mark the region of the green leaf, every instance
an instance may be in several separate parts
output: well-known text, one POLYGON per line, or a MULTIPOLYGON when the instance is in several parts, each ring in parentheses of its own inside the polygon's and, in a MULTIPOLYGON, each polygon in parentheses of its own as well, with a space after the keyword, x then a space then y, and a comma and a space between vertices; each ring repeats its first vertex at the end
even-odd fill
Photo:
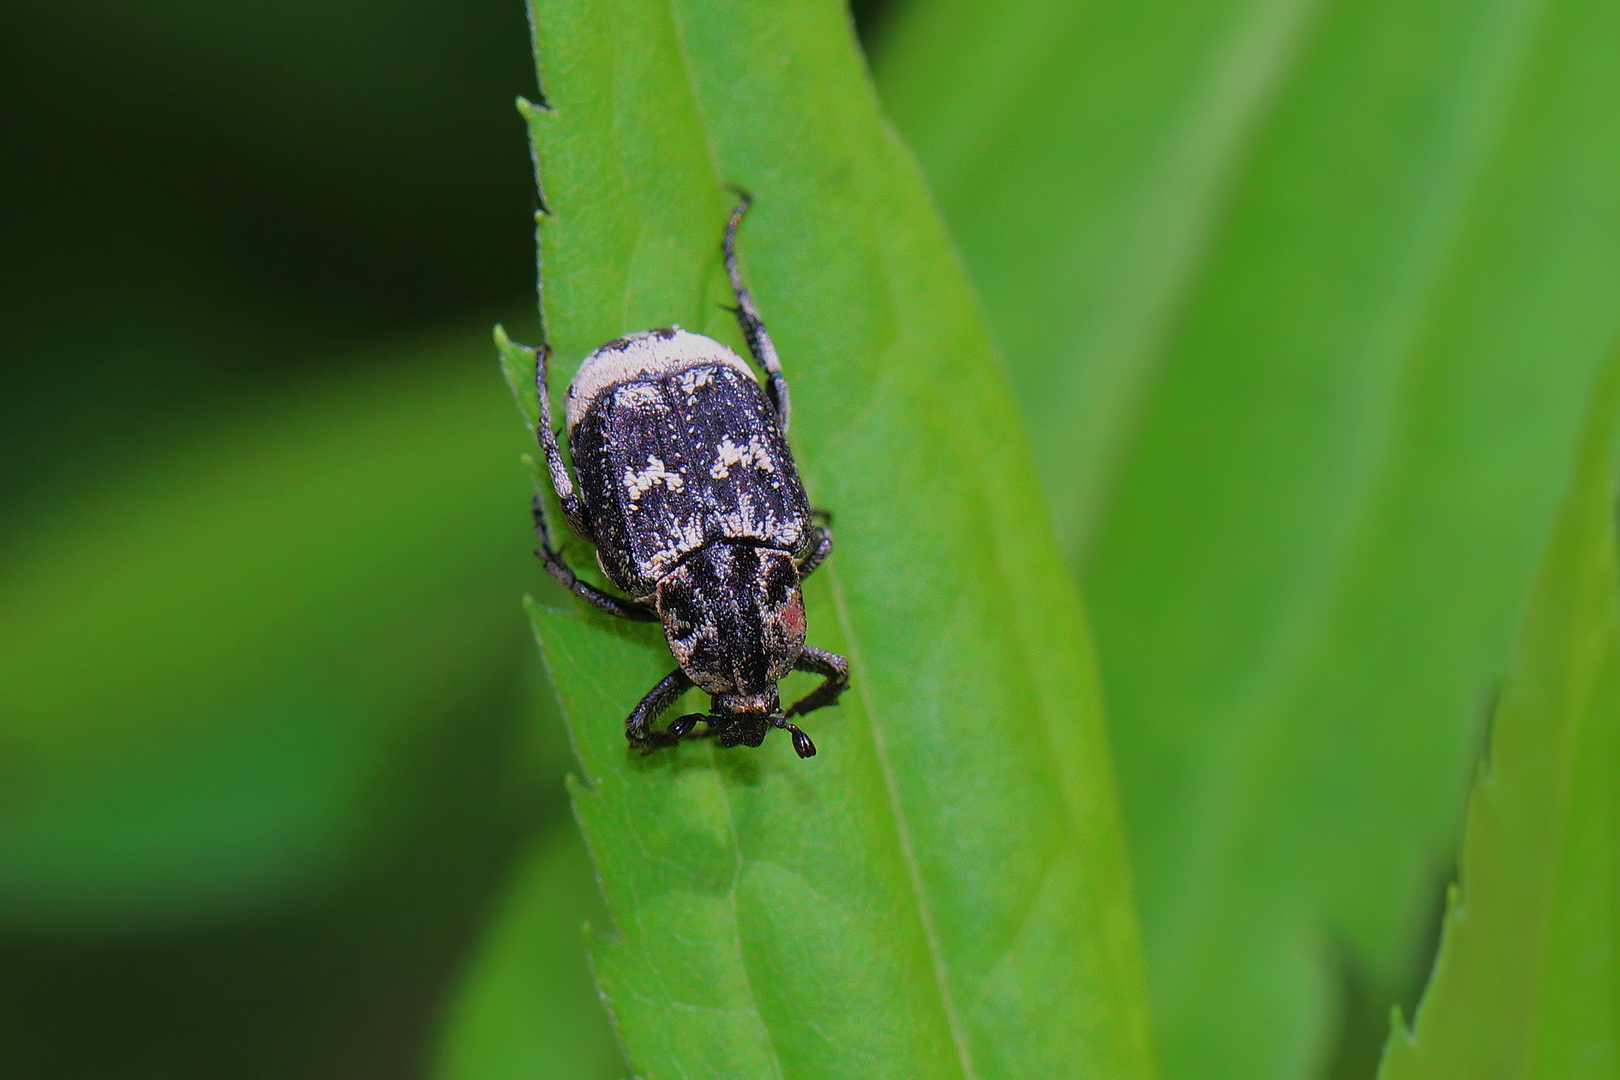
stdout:
POLYGON ((1095 620, 1161 1045, 1171 1075, 1247 1079, 1301 1076, 1328 1051, 1341 957, 1368 969, 1381 994, 1397 979, 1431 906, 1431 869, 1451 843, 1489 690, 1502 671, 1573 453, 1590 387, 1620 327, 1620 12, 1594 0, 1381 0, 1335 6, 1301 0, 1187 3, 929 0, 892 27, 881 82, 900 127, 914 142, 986 300, 1032 429, 1045 488, 1095 620))
POLYGON ((583 948, 586 921, 605 922, 583 846, 572 823, 557 827, 534 843, 501 905, 448 1012, 435 1075, 439 1080, 609 1080, 623 1076, 623 1066, 606 1018, 598 1004, 583 948))
MULTIPOLYGON (((478 345, 465 341, 389 354, 385 374, 320 387, 198 434, 169 458, 114 477, 96 496, 8 542, 0 576, 0 925, 13 929, 127 930, 287 907, 351 878, 420 812, 426 767, 443 777, 447 747, 510 739, 513 691, 523 669, 524 628, 511 604, 533 572, 521 515, 523 484, 509 466, 523 438, 498 389, 479 379, 478 345)), ((525 757, 518 771, 532 785, 537 762, 525 757)))
POLYGON ((1048 532, 1015 410, 998 376, 978 310, 910 161, 884 127, 841 4, 537 1, 533 21, 546 105, 527 108, 546 207, 540 226, 545 320, 557 353, 555 392, 587 351, 623 333, 676 323, 742 345, 727 313, 717 245, 734 181, 758 197, 741 239, 745 270, 782 354, 794 392, 793 443, 814 500, 837 514, 838 550, 808 585, 811 643, 850 655, 855 680, 842 705, 807 718, 821 755, 802 763, 779 736, 755 752, 692 744, 643 758, 627 751, 623 717, 673 662, 656 627, 619 625, 572 602, 531 609, 580 760, 575 802, 616 929, 594 945, 595 967, 635 1074, 650 1077, 1147 1076, 1150 1064, 1130 899, 1087 640, 1072 588, 1048 532))
POLYGON ((1570 1080, 1620 1076, 1620 806, 1615 779, 1620 773, 1620 571, 1617 567, 1615 438, 1620 379, 1611 378, 1593 416, 1577 475, 1540 573, 1518 650, 1518 659, 1495 716, 1488 762, 1480 771, 1469 802, 1458 889, 1453 890, 1436 967, 1411 1033, 1397 1020, 1379 1076, 1385 1080, 1467 1077, 1471 1080, 1570 1080))

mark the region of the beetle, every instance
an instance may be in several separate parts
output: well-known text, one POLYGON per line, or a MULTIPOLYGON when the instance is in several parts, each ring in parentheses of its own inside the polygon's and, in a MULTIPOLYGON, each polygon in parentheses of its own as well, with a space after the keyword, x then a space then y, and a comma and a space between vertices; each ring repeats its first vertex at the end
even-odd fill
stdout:
POLYGON ((541 563, 566 589, 602 611, 633 621, 660 621, 677 667, 646 694, 624 722, 628 742, 645 752, 680 742, 702 722, 723 746, 760 746, 771 727, 787 730, 799 758, 815 756, 815 744, 791 719, 834 703, 849 684, 849 662, 837 654, 807 645, 802 583, 831 553, 830 516, 811 508, 785 437, 790 413, 789 390, 776 350, 737 268, 736 235, 752 197, 738 189, 739 200, 725 226, 721 247, 736 304, 732 309, 765 385, 736 353, 717 341, 672 325, 607 342, 584 359, 566 391, 565 425, 578 485, 563 461, 548 390, 549 345, 536 349, 537 434, 551 482, 569 526, 596 548, 598 565, 622 597, 580 579, 552 540, 540 494, 532 508, 541 563), (823 683, 783 711, 777 683, 794 669, 823 676, 823 683), (682 715, 660 731, 653 725, 693 685, 711 696, 710 712, 682 715))

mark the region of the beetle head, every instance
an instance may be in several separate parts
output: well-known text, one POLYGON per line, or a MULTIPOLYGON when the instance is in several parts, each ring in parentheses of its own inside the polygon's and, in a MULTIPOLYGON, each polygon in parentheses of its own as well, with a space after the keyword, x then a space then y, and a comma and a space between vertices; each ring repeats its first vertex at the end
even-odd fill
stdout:
POLYGON ((744 745, 755 747, 761 745, 770 727, 778 727, 790 732, 794 749, 800 758, 810 758, 817 753, 814 743, 803 731, 784 717, 762 717, 755 715, 725 714, 717 710, 715 715, 689 714, 681 717, 671 723, 667 733, 677 740, 685 738, 700 721, 707 723, 721 745, 725 747, 744 745))
POLYGON ((698 550, 658 583, 656 601, 671 651, 683 670, 698 687, 712 696, 712 716, 681 718, 687 730, 700 718, 709 722, 722 746, 760 746, 770 726, 795 730, 795 747, 804 757, 815 752, 808 739, 781 719, 777 683, 791 671, 804 646, 806 622, 797 569, 788 552, 720 541, 698 550))

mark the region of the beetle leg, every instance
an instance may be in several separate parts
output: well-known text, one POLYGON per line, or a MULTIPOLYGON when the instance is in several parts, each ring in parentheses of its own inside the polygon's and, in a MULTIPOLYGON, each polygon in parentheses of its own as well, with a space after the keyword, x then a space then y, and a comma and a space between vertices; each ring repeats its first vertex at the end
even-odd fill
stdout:
POLYGON ((550 346, 543 342, 536 351, 536 388, 538 408, 538 420, 536 431, 552 484, 561 504, 564 515, 571 527, 582 537, 594 543, 595 539, 584 506, 577 493, 571 476, 563 460, 556 432, 552 426, 552 417, 548 378, 550 346))
MULTIPOLYGON (((689 676, 678 667, 653 687, 629 715, 625 723, 626 737, 630 744, 647 752, 660 747, 676 744, 683 734, 690 731, 692 724, 685 724, 675 732, 653 730, 652 725, 679 697, 694 685, 689 676)), ((675 723, 680 724, 688 718, 683 717, 675 723)))
MULTIPOLYGON (((541 446, 551 481, 569 525, 581 536, 595 543, 586 513, 561 454, 556 432, 553 428, 548 383, 550 344, 543 343, 536 351, 536 386, 538 409, 537 437, 541 446)), ((537 493, 532 506, 533 520, 540 547, 536 553, 549 573, 573 594, 609 614, 635 621, 658 621, 656 613, 634 602, 610 594, 581 579, 563 559, 560 551, 553 542, 547 522, 543 497, 537 493)))
POLYGON ((801 582, 818 568, 831 552, 833 547, 833 538, 831 532, 825 526, 812 526, 811 535, 814 539, 814 546, 799 564, 798 572, 801 582))
POLYGON ((542 497, 537 492, 533 504, 533 520, 540 546, 535 553, 549 573, 573 594, 605 612, 628 620, 645 622, 658 621, 659 617, 654 611, 630 600, 613 595, 581 579, 566 562, 559 551, 553 544, 546 522, 542 497))
POLYGON ((849 685, 849 662, 840 655, 806 645, 794 666, 796 670, 819 674, 826 678, 822 685, 796 702, 784 712, 784 718, 804 715, 836 702, 839 696, 849 685))
POLYGON ((786 432, 789 424, 790 404, 788 386, 775 348, 750 294, 743 284, 737 262, 735 247, 735 235, 742 219, 751 205, 752 197, 746 190, 733 186, 740 199, 727 222, 722 245, 725 265, 735 297, 737 306, 731 309, 737 320, 754 359, 767 377, 769 394, 782 432, 786 432))

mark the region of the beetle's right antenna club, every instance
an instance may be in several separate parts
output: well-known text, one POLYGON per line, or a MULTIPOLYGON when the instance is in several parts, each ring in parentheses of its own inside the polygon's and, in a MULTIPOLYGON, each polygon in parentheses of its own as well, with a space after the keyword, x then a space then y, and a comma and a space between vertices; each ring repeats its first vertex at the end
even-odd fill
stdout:
POLYGON ((807 759, 816 755, 817 749, 809 736, 793 723, 781 718, 772 718, 770 722, 775 726, 782 728, 790 732, 794 749, 797 755, 802 759, 807 759))

